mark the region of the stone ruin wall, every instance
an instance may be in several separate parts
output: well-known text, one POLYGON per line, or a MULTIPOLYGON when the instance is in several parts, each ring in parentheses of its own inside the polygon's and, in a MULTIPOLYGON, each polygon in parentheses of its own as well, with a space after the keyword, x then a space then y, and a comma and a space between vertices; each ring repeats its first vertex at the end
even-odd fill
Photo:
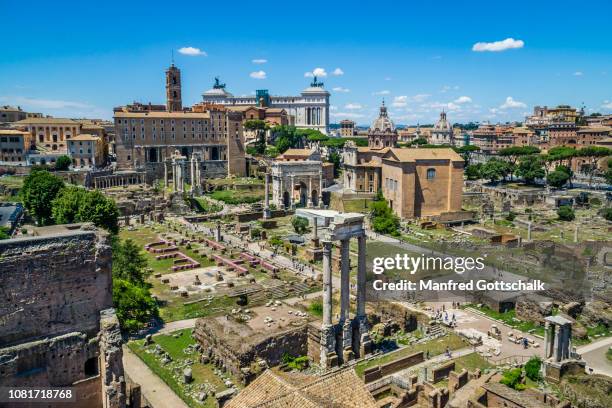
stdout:
MULTIPOLYGON (((283 354, 287 353, 293 356, 303 356, 308 354, 308 331, 306 325, 276 333, 250 343, 247 337, 238 348, 219 335, 223 330, 219 332, 218 323, 205 318, 197 320, 194 332, 194 337, 203 348, 204 352, 215 365, 230 371, 236 376, 242 379, 245 383, 251 380, 253 375, 252 367, 260 360, 266 361, 268 367, 279 365, 282 361, 283 354)), ((232 334, 223 333, 227 336, 231 336, 232 334)))
POLYGON ((123 374, 120 327, 114 311, 111 307, 111 252, 107 235, 96 231, 78 230, 53 236, 15 239, 0 243, 0 314, 1 318, 0 343, 0 386, 33 386, 74 387, 79 406, 113 408, 125 408, 125 384, 123 374))
POLYGON ((104 234, 93 231, 78 231, 56 236, 25 238, 9 240, 0 243, 0 271, 2 283, 0 289, 0 347, 24 340, 73 332, 84 332, 91 336, 97 333, 99 328, 99 312, 112 306, 111 249, 108 237, 104 234))

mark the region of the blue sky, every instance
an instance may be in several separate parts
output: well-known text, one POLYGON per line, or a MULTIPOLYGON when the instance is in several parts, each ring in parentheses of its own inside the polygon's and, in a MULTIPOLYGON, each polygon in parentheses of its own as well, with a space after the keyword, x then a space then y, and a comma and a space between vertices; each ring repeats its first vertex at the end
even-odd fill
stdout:
POLYGON ((217 74, 234 95, 249 95, 256 89, 269 89, 272 94, 295 95, 312 80, 304 75, 318 68, 325 72, 324 85, 331 93, 332 121, 349 118, 366 125, 375 117, 380 101, 384 98, 396 123, 431 123, 444 108, 452 122, 521 120, 534 105, 583 104, 591 111, 612 112, 612 33, 610 29, 611 1, 527 1, 343 2, 240 2, 172 2, 76 2, 70 1, 26 2, 0 0, 3 45, 0 63, 0 103, 20 105, 29 110, 59 116, 112 117, 112 107, 136 101, 164 103, 164 73, 174 49, 175 63, 182 69, 184 105, 198 102, 217 74), (201 50, 200 55, 183 55, 178 50, 187 46, 201 50))

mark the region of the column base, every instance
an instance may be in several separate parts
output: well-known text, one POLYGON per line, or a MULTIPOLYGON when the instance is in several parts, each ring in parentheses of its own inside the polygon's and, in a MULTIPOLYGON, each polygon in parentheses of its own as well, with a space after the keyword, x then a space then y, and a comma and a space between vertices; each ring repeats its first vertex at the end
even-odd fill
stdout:
POLYGON ((335 331, 334 326, 330 325, 326 325, 321 328, 320 343, 320 364, 322 367, 329 368, 334 367, 338 365, 338 357, 335 351, 336 345, 335 331))
POLYGON ((353 348, 348 347, 343 350, 343 361, 345 365, 348 361, 349 361, 353 360, 355 357, 354 353, 352 349, 353 348))
POLYGON ((268 219, 271 218, 271 210, 269 208, 265 208, 263 211, 263 217, 264 219, 268 219))

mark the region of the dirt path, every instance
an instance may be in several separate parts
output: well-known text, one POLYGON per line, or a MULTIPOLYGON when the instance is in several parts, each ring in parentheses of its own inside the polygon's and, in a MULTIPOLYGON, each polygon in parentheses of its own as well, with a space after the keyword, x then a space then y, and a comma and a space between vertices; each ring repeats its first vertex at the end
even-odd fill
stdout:
POLYGON ((126 346, 123 346, 123 361, 124 369, 128 376, 135 382, 141 385, 142 394, 150 404, 152 408, 188 408, 188 405, 183 402, 157 375, 153 373, 147 365, 126 346))

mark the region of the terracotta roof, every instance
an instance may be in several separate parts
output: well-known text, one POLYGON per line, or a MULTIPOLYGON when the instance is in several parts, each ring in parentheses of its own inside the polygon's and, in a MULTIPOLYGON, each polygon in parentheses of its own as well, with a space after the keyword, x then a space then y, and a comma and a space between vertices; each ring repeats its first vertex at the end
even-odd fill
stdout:
POLYGON ((505 399, 518 405, 525 408, 545 408, 550 406, 539 401, 527 392, 520 392, 508 387, 505 385, 495 382, 490 382, 482 385, 482 387, 486 390, 500 396, 505 399))
POLYGON ((281 374, 272 370, 267 370, 235 397, 224 406, 228 408, 318 408, 324 407, 345 408, 353 407, 373 408, 377 406, 373 397, 366 389, 363 382, 359 379, 352 369, 345 369, 320 377, 297 374, 298 378, 294 378, 292 373, 281 374))
POLYGON ((604 132, 611 132, 612 128, 611 127, 603 126, 589 126, 587 127, 581 127, 576 131, 579 133, 604 132))
POLYGON ((63 124, 80 125, 77 121, 67 118, 57 118, 47 117, 39 118, 35 117, 31 117, 15 122, 15 125, 41 124, 63 124))
POLYGON ((20 135, 29 134, 29 132, 28 131, 24 131, 13 129, 0 129, 0 135, 20 135))
POLYGON ((463 161, 463 158, 452 149, 450 148, 393 148, 382 158, 394 160, 392 159, 397 157, 397 160, 401 162, 423 160, 440 160, 463 161))
POLYGON ((96 141, 100 140, 100 137, 94 135, 88 134, 79 134, 79 135, 66 139, 69 141, 96 141))
POLYGON ((156 111, 138 112, 116 111, 114 113, 114 117, 123 118, 143 118, 147 117, 156 118, 165 118, 186 119, 192 118, 196 119, 203 118, 210 118, 210 112, 164 112, 156 111))
POLYGON ((313 154, 314 153, 314 149, 288 149, 281 155, 282 157, 293 156, 309 156, 313 154))

